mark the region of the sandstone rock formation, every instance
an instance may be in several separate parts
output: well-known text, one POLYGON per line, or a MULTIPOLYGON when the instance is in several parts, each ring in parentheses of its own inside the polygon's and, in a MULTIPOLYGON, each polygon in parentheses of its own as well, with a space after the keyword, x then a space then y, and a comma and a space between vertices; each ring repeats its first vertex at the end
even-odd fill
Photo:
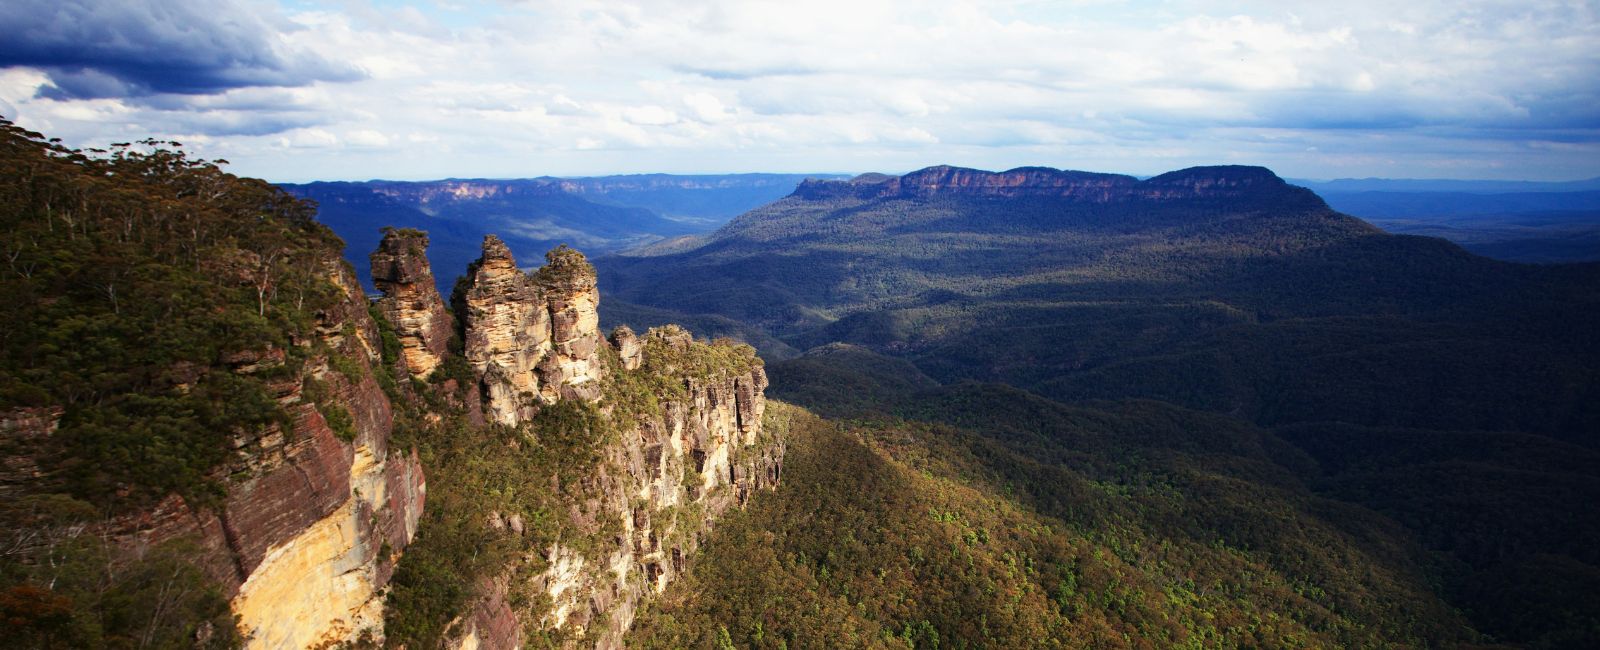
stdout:
POLYGON ((490 420, 513 426, 526 420, 542 404, 550 404, 561 399, 598 400, 604 369, 599 357, 602 340, 598 332, 598 295, 594 271, 580 252, 563 247, 547 253, 547 264, 531 277, 519 270, 508 247, 494 235, 485 238, 483 253, 470 274, 465 303, 466 357, 481 378, 486 410, 490 420))
POLYGON ((687 332, 672 326, 651 330, 645 337, 643 366, 636 372, 678 374, 684 390, 606 450, 609 459, 596 479, 598 503, 587 504, 581 516, 620 521, 622 534, 615 540, 605 540, 586 556, 561 543, 545 550, 549 569, 535 579, 554 604, 542 623, 568 632, 602 648, 619 648, 643 599, 659 593, 686 568, 686 561, 696 550, 700 539, 729 508, 742 505, 755 490, 775 487, 781 470, 783 441, 762 434, 766 375, 759 365, 701 376, 682 367, 686 358, 705 353, 706 344, 693 342, 687 332))
POLYGON ((487 419, 513 426, 529 418, 541 391, 540 364, 551 351, 550 317, 547 305, 537 285, 517 267, 510 251, 500 239, 491 235, 484 242, 483 255, 471 271, 465 301, 465 356, 481 379, 487 419))
POLYGON ((599 300, 595 270, 578 251, 562 246, 547 253, 545 265, 534 275, 546 298, 551 318, 553 353, 542 370, 546 378, 544 396, 547 400, 552 398, 594 400, 601 396, 598 381, 604 374, 599 358, 599 346, 604 342, 599 332, 598 304, 599 300))
MULTIPOLYGON (((103 534, 125 545, 153 545, 182 536, 197 539, 201 552, 193 559, 226 589, 251 648, 300 648, 349 640, 365 630, 382 637, 382 594, 400 554, 415 535, 426 492, 423 470, 415 453, 389 448, 394 413, 390 402, 374 377, 373 369, 380 361, 379 332, 368 313, 362 288, 342 265, 334 264, 326 271, 344 295, 334 307, 320 313, 317 330, 328 353, 314 355, 300 370, 270 384, 275 398, 292 416, 292 427, 238 433, 232 441, 234 460, 218 472, 229 479, 226 499, 216 508, 197 508, 174 494, 150 509, 109 521, 103 534), (332 368, 329 355, 338 354, 359 369, 351 376, 332 368), (334 410, 349 428, 339 432, 329 423, 334 410), (306 394, 309 385, 320 386, 320 395, 306 394)), ((270 348, 226 359, 234 373, 276 376, 285 362, 284 350, 270 348)))
MULTIPOLYGON (((471 276, 465 304, 466 355, 478 375, 488 415, 502 425, 525 425, 537 410, 569 399, 593 405, 621 430, 597 451, 601 461, 584 477, 567 514, 577 530, 594 530, 590 537, 540 540, 535 548, 544 567, 528 585, 511 584, 520 574, 514 566, 486 584, 472 614, 456 621, 458 647, 511 648, 524 644, 523 629, 546 630, 584 646, 618 648, 642 601, 660 591, 682 571, 701 538, 728 508, 740 505, 756 490, 777 485, 784 442, 762 430, 766 376, 753 350, 740 344, 699 342, 675 325, 653 329, 641 337, 619 327, 608 342, 599 332, 594 270, 578 252, 562 247, 548 253, 545 266, 529 276, 519 271, 502 241, 490 236, 471 276), (548 598, 547 610, 513 607, 507 593, 526 586, 548 598)), ((521 536, 521 515, 491 513, 490 527, 521 536)))
POLYGON ((402 345, 407 364, 414 377, 426 378, 439 364, 445 356, 453 325, 438 291, 425 252, 429 240, 424 232, 408 229, 387 229, 379 248, 370 255, 372 279, 375 285, 385 296, 378 304, 386 318, 393 324, 402 345))

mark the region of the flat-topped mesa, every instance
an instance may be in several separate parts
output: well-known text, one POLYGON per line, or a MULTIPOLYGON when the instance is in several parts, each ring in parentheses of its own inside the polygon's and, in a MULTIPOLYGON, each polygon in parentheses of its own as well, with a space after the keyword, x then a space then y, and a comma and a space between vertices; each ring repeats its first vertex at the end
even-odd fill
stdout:
POLYGON ((1118 201, 1260 197, 1275 197, 1289 191, 1312 197, 1311 192, 1290 186, 1267 168, 1248 166, 1222 166, 1196 167, 1172 172, 1142 181, 1132 176, 1034 167, 1023 167, 1001 172, 993 172, 948 166, 934 166, 899 176, 864 174, 848 181, 806 180, 796 189, 794 196, 811 201, 835 198, 926 198, 938 196, 1001 197, 1035 196, 1064 198, 1087 203, 1109 203, 1118 201))
POLYGON ((401 344, 408 369, 414 377, 425 378, 440 364, 445 355, 453 327, 450 316, 437 290, 425 252, 429 242, 425 232, 407 228, 387 228, 378 249, 370 255, 371 271, 374 284, 385 296, 378 302, 379 308, 392 325, 401 344))
POLYGON ((606 343, 600 334, 597 308, 599 299, 594 270, 581 253, 563 246, 546 254, 547 264, 532 275, 520 271, 508 247, 496 235, 485 237, 483 254, 471 270, 465 297, 465 355, 482 382, 488 416, 496 422, 513 426, 531 417, 539 407, 564 399, 599 400, 604 369, 599 348, 606 343))

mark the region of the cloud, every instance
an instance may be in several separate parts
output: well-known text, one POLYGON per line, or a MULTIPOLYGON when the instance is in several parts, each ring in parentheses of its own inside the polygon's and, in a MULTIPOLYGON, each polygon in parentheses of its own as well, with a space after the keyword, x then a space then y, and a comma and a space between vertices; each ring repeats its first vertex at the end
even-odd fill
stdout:
POLYGON ((283 20, 257 12, 235 0, 186 1, 182 0, 10 0, 0 5, 0 67, 26 66, 48 71, 52 83, 44 95, 54 99, 83 99, 142 96, 161 93, 206 94, 250 86, 302 86, 317 81, 349 81, 362 77, 356 68, 285 46, 279 34, 292 27, 283 20))
POLYGON ((1292 176, 1406 175, 1433 170, 1570 177, 1600 175, 1600 39, 1593 1, 1531 3, 1502 0, 1319 3, 1284 0, 1041 3, 1010 0, 708 0, 704 2, 579 0, 485 3, 464 11, 433 3, 368 0, 286 0, 278 12, 232 2, 181 5, 144 0, 95 6, 15 0, 0 7, 0 65, 0 94, 28 127, 91 145, 145 133, 204 143, 206 155, 229 158, 239 171, 279 179, 556 175, 657 171, 904 171, 937 162, 1003 168, 1034 164, 1147 174, 1191 164, 1252 161, 1292 176), (50 63, 18 63, 21 53, 37 51, 50 63))

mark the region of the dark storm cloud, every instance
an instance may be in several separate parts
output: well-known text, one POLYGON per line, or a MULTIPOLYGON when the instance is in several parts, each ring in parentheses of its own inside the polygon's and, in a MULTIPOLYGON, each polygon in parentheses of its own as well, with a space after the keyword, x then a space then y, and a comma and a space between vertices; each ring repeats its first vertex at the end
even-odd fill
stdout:
POLYGON ((318 80, 335 81, 360 79, 361 73, 354 68, 283 47, 276 35, 294 27, 277 17, 263 16, 232 0, 7 0, 0 4, 0 67, 32 67, 47 71, 54 86, 46 95, 58 98, 138 97, 157 93, 208 94, 250 86, 302 86, 318 80))

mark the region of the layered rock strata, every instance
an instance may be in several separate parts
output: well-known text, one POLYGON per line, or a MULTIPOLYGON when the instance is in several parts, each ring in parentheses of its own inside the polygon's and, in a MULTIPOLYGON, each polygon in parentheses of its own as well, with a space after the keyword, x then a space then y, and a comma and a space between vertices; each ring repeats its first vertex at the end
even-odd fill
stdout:
POLYGON ((1028 167, 996 172, 947 166, 934 166, 899 176, 864 174, 848 181, 807 179, 798 186, 793 196, 809 200, 846 198, 867 199, 889 198, 920 199, 941 196, 992 197, 1054 197, 1085 203, 1108 203, 1153 200, 1235 199, 1262 194, 1291 194, 1298 198, 1320 200, 1307 190, 1290 186, 1266 168, 1249 166, 1221 166, 1188 168, 1143 180, 1125 175, 1028 167))
POLYGON ((605 371, 599 356, 603 342, 598 331, 598 295, 594 270, 581 253, 563 246, 546 255, 547 264, 532 275, 521 272, 505 243, 491 234, 485 239, 482 257, 475 263, 470 274, 465 303, 466 358, 481 379, 485 410, 489 420, 512 426, 529 419, 541 404, 551 404, 560 399, 598 400, 605 371))
MULTIPOLYGON (((541 557, 524 559, 544 566, 527 584, 511 584, 520 573, 513 566, 480 587, 483 593, 472 613, 455 622, 457 647, 510 648, 524 645, 523 630, 532 629, 583 647, 619 648, 639 606, 682 572, 702 537, 729 508, 742 505, 755 490, 775 487, 781 471, 783 440, 763 430, 765 372, 749 346, 695 341, 689 333, 674 326, 652 329, 642 337, 619 327, 608 340, 599 335, 594 271, 575 250, 561 248, 548 254, 546 266, 530 275, 520 272, 502 242, 490 236, 471 277, 466 303, 466 353, 481 380, 487 414, 501 424, 519 426, 540 408, 564 400, 579 400, 596 408, 621 429, 598 450, 599 464, 579 481, 581 497, 566 512, 574 530, 591 531, 574 537, 529 541, 541 557), (548 608, 514 607, 508 593, 530 591, 547 598, 548 608)), ((523 535, 520 513, 495 513, 491 523, 506 534, 523 535)), ((528 477, 534 485, 555 477, 528 477)))
POLYGON ((465 355, 480 379, 486 418, 512 427, 531 416, 544 383, 538 370, 541 363, 552 351, 549 309, 542 293, 530 277, 518 268, 510 250, 500 239, 491 235, 485 239, 482 256, 469 272, 469 284, 465 296, 465 355))
POLYGON ((561 542, 544 549, 549 568, 535 579, 536 587, 548 594, 553 606, 540 623, 600 648, 619 648, 643 600, 659 593, 684 570, 701 539, 730 508, 743 505, 755 490, 775 488, 781 472, 783 440, 763 433, 765 372, 757 365, 704 375, 687 370, 685 360, 708 352, 709 345, 693 342, 688 332, 672 326, 651 330, 644 338, 640 372, 680 380, 682 391, 665 396, 659 411, 632 428, 606 450, 606 461, 594 479, 593 499, 579 510, 579 517, 620 522, 620 533, 614 540, 602 540, 586 555, 561 542))
POLYGON ((343 264, 330 264, 327 273, 344 294, 334 307, 318 314, 317 331, 326 352, 311 355, 298 373, 281 373, 287 357, 283 349, 269 348, 235 355, 224 361, 234 373, 276 378, 268 387, 291 416, 292 426, 234 432, 234 460, 216 472, 226 478, 227 495, 220 507, 198 508, 174 494, 148 510, 119 517, 105 524, 104 536, 126 546, 152 546, 177 537, 195 539, 200 550, 193 560, 225 588, 250 648, 302 648, 348 641, 365 632, 382 639, 382 594, 400 554, 415 536, 427 485, 416 453, 390 448, 393 407, 373 375, 380 360, 380 332, 368 313, 362 289, 343 264), (343 357, 345 371, 334 370, 331 354, 343 357), (342 424, 339 432, 329 422, 335 409, 342 424))
POLYGON ((425 252, 428 242, 427 234, 413 229, 387 229, 378 249, 370 255, 371 272, 374 285, 385 295, 378 303, 380 309, 394 327, 401 344, 407 365, 414 377, 425 378, 443 361, 454 326, 437 289, 425 252))

